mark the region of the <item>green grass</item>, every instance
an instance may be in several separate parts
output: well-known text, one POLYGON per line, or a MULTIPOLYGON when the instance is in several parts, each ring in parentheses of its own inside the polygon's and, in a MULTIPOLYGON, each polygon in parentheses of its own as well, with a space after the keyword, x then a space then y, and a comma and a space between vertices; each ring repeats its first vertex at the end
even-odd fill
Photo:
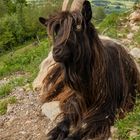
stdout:
POLYGON ((125 119, 121 120, 120 120, 116 123, 116 127, 118 128, 117 134, 119 139, 122 140, 140 140, 140 101, 139 99, 136 107, 135 110, 127 115, 125 119))
MULTIPOLYGON (((48 40, 44 41, 43 41, 40 46, 36 47, 29 45, 24 48, 17 50, 11 55, 11 53, 4 55, 0 57, 0 79, 1 79, 6 76, 7 77, 10 75, 14 75, 14 73, 19 72, 29 73, 28 74, 28 76, 24 77, 11 80, 10 82, 6 84, 1 86, 0 89, 0 98, 3 97, 4 97, 9 94, 14 87, 19 86, 25 84, 24 80, 25 81, 26 79, 26 83, 30 83, 35 77, 37 73, 39 64, 40 64, 43 59, 47 56, 49 49, 50 43, 49 45, 48 40)), ((16 73, 15 76, 16 78, 16 73)))
POLYGON ((51 45, 48 40, 46 40, 41 42, 40 46, 37 46, 29 45, 23 48, 19 47, 21 49, 19 49, 14 52, 3 55, 0 58, 0 79, 2 79, 5 77, 10 77, 12 74, 14 78, 10 79, 9 82, 0 86, 0 115, 6 114, 7 106, 9 103, 14 103, 15 99, 16 101, 15 97, 11 97, 7 99, 7 95, 9 95, 14 88, 18 86, 22 86, 31 83, 37 74, 37 73, 39 70, 39 65, 44 58, 47 57, 51 45), (16 72, 21 72, 26 74, 26 76, 24 76, 24 75, 18 78, 16 78, 16 72))
POLYGON ((105 35, 115 38, 117 38, 118 32, 117 30, 119 17, 121 15, 114 13, 109 15, 98 25, 98 28, 99 32, 105 35))
POLYGON ((12 88, 13 87, 9 84, 6 84, 0 87, 0 98, 1 98, 7 95, 11 92, 12 88))
MULTIPOLYGON (((125 26, 121 24, 124 23, 125 23, 129 20, 126 18, 130 13, 130 11, 123 13, 113 13, 107 16, 106 17, 101 23, 97 24, 96 25, 99 32, 101 34, 108 36, 112 38, 120 39, 123 38, 127 38, 127 35, 131 32, 130 29, 132 29, 128 26, 124 27, 125 26)), ((139 40, 139 35, 137 35, 138 39, 136 40, 139 40)))
POLYGON ((0 100, 0 115, 4 115, 7 111, 7 108, 8 104, 13 104, 17 102, 17 101, 16 97, 12 96, 14 97, 5 98, 7 99, 0 100))
POLYGON ((12 90, 13 89, 18 86, 21 86, 25 84, 26 83, 26 79, 22 77, 20 78, 13 79, 7 83, 2 85, 1 87, 0 85, 0 98, 2 98, 8 95, 9 95, 9 94, 12 90))
POLYGON ((32 75, 30 76, 34 75, 34 71, 35 73, 38 67, 38 66, 42 60, 42 59, 46 57, 48 53, 50 44, 49 44, 47 40, 45 41, 43 41, 40 46, 37 47, 30 45, 24 48, 18 50, 11 54, 11 53, 4 55, 1 57, 0 58, 0 78, 4 77, 5 76, 10 75, 18 71, 21 71, 27 73, 29 72, 32 75))

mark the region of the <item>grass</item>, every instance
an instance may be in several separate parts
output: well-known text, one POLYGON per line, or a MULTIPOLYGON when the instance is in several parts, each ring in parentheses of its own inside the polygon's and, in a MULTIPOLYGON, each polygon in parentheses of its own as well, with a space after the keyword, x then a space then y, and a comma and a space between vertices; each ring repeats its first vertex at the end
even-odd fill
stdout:
POLYGON ((119 120, 116 124, 117 129, 118 127, 117 135, 120 140, 140 140, 140 100, 137 100, 138 102, 134 111, 128 114, 125 119, 121 120, 119 120))
POLYGON ((99 32, 105 35, 115 38, 117 38, 117 32, 118 34, 117 30, 118 24, 118 20, 120 15, 115 13, 113 13, 109 15, 98 25, 98 28, 99 32))
POLYGON ((9 95, 14 88, 18 86, 22 86, 26 84, 30 84, 33 80, 37 74, 39 65, 44 58, 47 57, 51 45, 48 40, 41 42, 40 46, 37 46, 29 45, 23 48, 19 47, 21 49, 19 49, 14 52, 3 55, 0 58, 0 79, 2 79, 5 77, 10 77, 12 74, 14 78, 15 77, 16 77, 16 72, 28 73, 27 74, 27 76, 22 76, 18 78, 16 78, 9 80, 9 82, 0 86, 0 115, 6 114, 7 106, 10 103, 14 103, 14 101, 16 101, 15 97, 12 97, 7 99, 7 95, 9 95))
POLYGON ((4 115, 6 113, 8 104, 11 104, 16 103, 16 97, 11 97, 7 98, 7 94, 8 96, 10 92, 11 94, 11 92, 15 87, 24 85, 26 83, 26 79, 22 77, 20 78, 13 79, 7 83, 2 85, 1 87, 0 85, 0 115, 4 115))
POLYGON ((21 86, 25 84, 26 80, 26 79, 22 77, 23 78, 19 78, 13 79, 9 82, 5 84, 4 83, 1 87, 0 85, 0 98, 6 97, 8 94, 9 96, 9 94, 12 90, 13 89, 18 86, 21 86))
POLYGON ((5 98, 7 99, 0 100, 0 115, 4 115, 7 111, 7 108, 8 104, 13 104, 17 102, 17 101, 16 97, 12 96, 14 97, 5 98))
POLYGON ((11 54, 11 53, 4 55, 1 57, 0 58, 0 78, 10 75, 18 71, 21 71, 27 73, 28 71, 31 75, 32 76, 37 69, 39 64, 42 60, 44 58, 47 56, 49 50, 48 46, 51 45, 47 42, 49 41, 43 41, 40 46, 36 47, 31 45, 27 46, 24 48, 18 50, 11 54))
MULTIPOLYGON (((101 34, 108 36, 112 38, 120 39, 125 38, 127 38, 127 35, 131 32, 132 32, 130 27, 128 26, 130 25, 126 26, 125 25, 126 22, 127 24, 128 20, 127 18, 130 13, 130 11, 123 13, 113 13, 107 16, 106 17, 101 23, 97 24, 96 25, 99 32, 101 34)), ((140 42, 139 39, 140 39, 139 36, 140 34, 139 33, 135 33, 136 38, 134 39, 137 41, 134 41, 139 43, 140 42)), ((134 43, 133 40, 131 44, 133 47, 134 43)))

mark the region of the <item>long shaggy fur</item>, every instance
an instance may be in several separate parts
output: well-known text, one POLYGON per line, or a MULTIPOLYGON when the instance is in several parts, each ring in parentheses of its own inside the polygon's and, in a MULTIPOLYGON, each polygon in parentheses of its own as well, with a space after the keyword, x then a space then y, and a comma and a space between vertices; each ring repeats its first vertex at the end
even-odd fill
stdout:
POLYGON ((121 45, 116 43, 112 41, 100 39, 94 26, 90 22, 92 13, 89 2, 85 1, 82 12, 77 11, 73 12, 62 12, 50 17, 48 20, 40 19, 41 22, 47 26, 49 34, 53 37, 53 59, 57 62, 49 71, 43 82, 43 86, 42 91, 44 93, 44 97, 45 101, 59 100, 61 104, 61 108, 64 115, 64 119, 48 134, 48 139, 53 140, 86 140, 90 138, 94 138, 100 140, 107 139, 110 135, 110 128, 114 123, 117 118, 123 118, 127 112, 132 111, 136 100, 136 95, 139 90, 140 81, 140 77, 135 63, 133 59, 121 45), (74 127, 74 133, 69 134, 70 125, 74 127))

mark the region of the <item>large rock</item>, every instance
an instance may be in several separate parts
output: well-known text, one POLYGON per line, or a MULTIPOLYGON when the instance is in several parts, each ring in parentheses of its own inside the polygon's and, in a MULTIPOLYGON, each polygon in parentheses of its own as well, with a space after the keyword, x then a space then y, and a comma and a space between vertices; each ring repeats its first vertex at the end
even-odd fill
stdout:
POLYGON ((42 114, 46 116, 52 121, 61 113, 60 106, 59 107, 60 102, 58 101, 54 101, 52 102, 46 103, 41 107, 42 111, 42 114))
POLYGON ((130 52, 130 53, 134 58, 139 59, 140 59, 140 48, 133 48, 130 52))
POLYGON ((55 62, 52 55, 52 51, 51 50, 48 56, 48 57, 45 58, 41 63, 39 67, 40 67, 40 70, 37 76, 33 82, 33 86, 32 84, 34 90, 40 91, 41 88, 43 84, 43 81, 48 73, 49 70, 52 66, 53 68, 53 65, 55 62))

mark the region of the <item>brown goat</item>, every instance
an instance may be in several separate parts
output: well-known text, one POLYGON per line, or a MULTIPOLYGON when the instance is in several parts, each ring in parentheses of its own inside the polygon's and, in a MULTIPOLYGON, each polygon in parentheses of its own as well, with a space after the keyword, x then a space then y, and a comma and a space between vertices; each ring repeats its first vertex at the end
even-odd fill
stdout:
POLYGON ((92 13, 90 3, 86 0, 83 5, 82 11, 75 11, 69 12, 67 11, 58 13, 52 16, 48 19, 40 18, 40 22, 46 26, 48 30, 49 35, 53 37, 53 57, 56 62, 54 66, 50 68, 48 73, 43 82, 43 86, 42 91, 45 95, 44 97, 45 101, 59 100, 61 104, 61 108, 64 116, 63 120, 51 131, 49 132, 48 137, 49 140, 86 140, 90 138, 101 140, 109 139, 108 138, 110 135, 110 128, 118 117, 121 118, 125 116, 126 112, 132 111, 135 103, 136 94, 139 90, 140 80, 140 76, 138 70, 134 61, 124 48, 119 44, 111 41, 100 39, 95 28, 91 22, 92 13), (74 127, 74 131, 70 134, 70 128, 72 126, 74 127))

